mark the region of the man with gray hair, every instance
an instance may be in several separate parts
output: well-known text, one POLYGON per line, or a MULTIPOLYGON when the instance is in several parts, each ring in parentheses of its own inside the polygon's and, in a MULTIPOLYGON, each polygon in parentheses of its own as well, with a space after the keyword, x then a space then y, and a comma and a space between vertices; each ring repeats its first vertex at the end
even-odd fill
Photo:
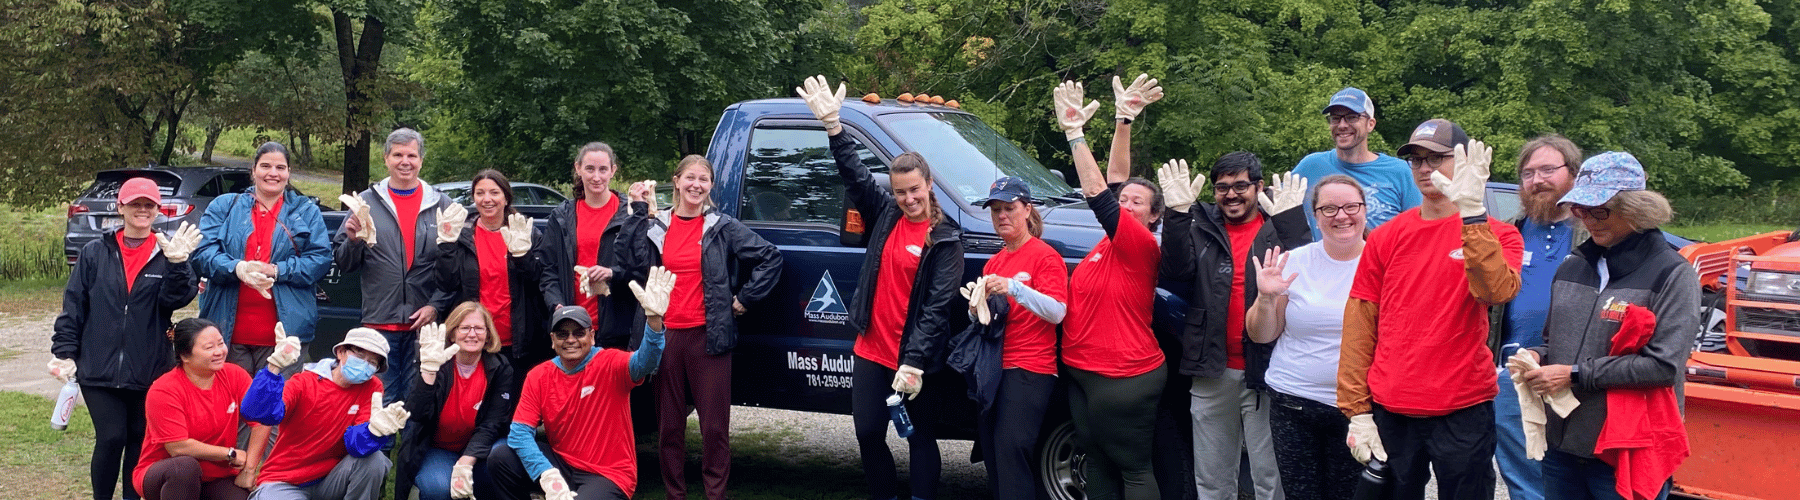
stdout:
POLYGON ((384 145, 384 161, 390 175, 355 196, 344 195, 339 197, 351 214, 345 218, 341 231, 334 236, 336 265, 344 272, 362 272, 362 325, 377 331, 389 342, 388 362, 396 368, 381 373, 387 403, 404 399, 412 374, 417 370, 417 329, 436 320, 440 311, 449 308, 450 294, 438 288, 433 270, 438 251, 434 238, 441 209, 453 219, 461 207, 418 178, 424 154, 424 141, 417 131, 402 127, 390 133, 384 145))

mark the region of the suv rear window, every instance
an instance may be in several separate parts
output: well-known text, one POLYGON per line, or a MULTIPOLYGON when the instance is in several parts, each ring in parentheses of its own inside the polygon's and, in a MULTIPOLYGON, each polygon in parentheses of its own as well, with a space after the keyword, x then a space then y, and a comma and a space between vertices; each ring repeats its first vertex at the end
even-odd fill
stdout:
POLYGON ((148 177, 158 183, 160 196, 167 197, 173 196, 180 185, 181 179, 172 173, 156 171, 105 171, 97 173, 94 183, 80 197, 85 198, 116 198, 120 189, 125 182, 135 177, 148 177))

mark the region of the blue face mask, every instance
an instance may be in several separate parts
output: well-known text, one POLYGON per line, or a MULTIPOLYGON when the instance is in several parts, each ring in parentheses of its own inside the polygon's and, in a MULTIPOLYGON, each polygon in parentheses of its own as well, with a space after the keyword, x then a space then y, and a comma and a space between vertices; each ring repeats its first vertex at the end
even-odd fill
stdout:
POLYGON ((351 355, 346 357, 346 361, 340 370, 343 376, 352 384, 359 384, 370 380, 376 373, 376 367, 372 364, 358 356, 351 355))

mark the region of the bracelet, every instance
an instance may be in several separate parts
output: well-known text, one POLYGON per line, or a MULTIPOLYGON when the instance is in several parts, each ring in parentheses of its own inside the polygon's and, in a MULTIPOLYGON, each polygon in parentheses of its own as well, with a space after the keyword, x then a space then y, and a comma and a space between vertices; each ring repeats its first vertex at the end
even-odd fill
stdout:
POLYGON ((1130 125, 1134 121, 1130 118, 1117 118, 1117 122, 1121 124, 1130 125))
POLYGON ((1072 148, 1078 145, 1085 145, 1087 142, 1084 136, 1082 137, 1077 137, 1068 141, 1069 146, 1072 148))

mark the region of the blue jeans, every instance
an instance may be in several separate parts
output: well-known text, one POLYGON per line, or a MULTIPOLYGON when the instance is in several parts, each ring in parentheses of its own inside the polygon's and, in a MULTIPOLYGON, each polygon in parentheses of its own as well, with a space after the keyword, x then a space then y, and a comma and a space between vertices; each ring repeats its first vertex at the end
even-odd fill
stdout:
MULTIPOLYGON (((1617 493, 1613 467, 1596 458, 1584 458, 1552 449, 1547 451, 1541 467, 1545 478, 1545 498, 1552 500, 1614 500, 1623 498, 1617 493)), ((1657 499, 1664 500, 1668 498, 1672 482, 1667 479, 1657 499)))
MULTIPOLYGON (((463 454, 433 447, 427 450, 413 482, 418 491, 418 500, 451 500, 450 481, 452 470, 457 461, 461 459, 463 454)), ((492 495, 490 488, 492 482, 483 457, 477 460, 472 470, 473 488, 478 499, 492 495)))
POLYGON ((1509 497, 1513 500, 1544 500, 1544 475, 1538 461, 1528 459, 1526 455, 1520 408, 1517 393, 1507 369, 1501 367, 1498 371, 1499 394, 1495 399, 1495 414, 1497 427, 1495 459, 1501 475, 1507 486, 1509 497))
POLYGON ((417 358, 417 330, 407 331, 379 331, 389 344, 386 369, 377 374, 383 386, 383 405, 390 405, 397 401, 404 401, 408 391, 412 376, 418 373, 417 358))

